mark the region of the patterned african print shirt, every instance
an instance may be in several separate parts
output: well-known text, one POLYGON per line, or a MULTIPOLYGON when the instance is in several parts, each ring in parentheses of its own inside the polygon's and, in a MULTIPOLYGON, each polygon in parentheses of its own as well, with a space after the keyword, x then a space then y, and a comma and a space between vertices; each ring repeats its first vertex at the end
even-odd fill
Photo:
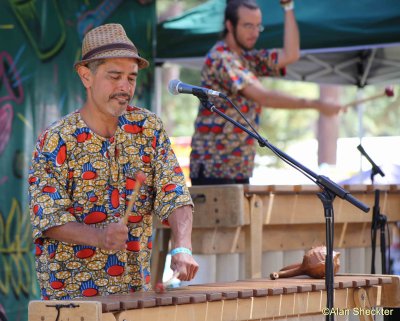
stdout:
POLYGON ((36 248, 36 268, 43 299, 65 299, 146 290, 150 287, 150 258, 152 246, 152 214, 157 215, 160 220, 167 222, 168 217, 175 208, 185 205, 193 205, 182 172, 160 120, 152 112, 134 107, 129 107, 124 115, 119 117, 119 123, 115 135, 107 140, 90 130, 77 112, 68 115, 48 128, 39 138, 34 152, 29 177, 30 214, 36 248), (112 251, 94 247, 62 242, 44 237, 43 232, 50 228, 72 222, 79 222, 101 228, 125 215, 126 206, 135 186, 135 178, 138 171, 143 171, 147 178, 140 188, 133 210, 128 222, 129 236, 126 251, 112 251))
MULTIPOLYGON (((195 123, 195 130, 191 144, 192 149, 190 157, 190 178, 198 178, 200 171, 205 178, 245 179, 252 176, 256 148, 254 139, 239 128, 230 123, 217 114, 212 112, 200 105, 198 114, 195 123)), ((280 74, 281 70, 276 69, 279 54, 275 51, 257 50, 246 51, 239 55, 229 49, 224 41, 219 41, 206 56, 201 75, 202 79, 202 86, 224 93, 233 102, 256 129, 258 128, 261 108, 257 103, 240 95, 239 91, 254 81, 257 77, 280 74)), ((227 102, 220 98, 209 98, 216 107, 227 115, 246 127, 249 128, 236 110, 227 102)))

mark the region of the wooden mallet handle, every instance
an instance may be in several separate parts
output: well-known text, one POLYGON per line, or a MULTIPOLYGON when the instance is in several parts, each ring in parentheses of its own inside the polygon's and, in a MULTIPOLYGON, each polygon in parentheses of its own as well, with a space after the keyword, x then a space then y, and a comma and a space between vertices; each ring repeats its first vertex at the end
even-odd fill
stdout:
POLYGON ((285 267, 278 272, 273 272, 270 274, 270 278, 273 280, 280 278, 285 278, 292 277, 300 275, 305 274, 305 271, 303 271, 303 268, 301 263, 297 263, 299 264, 295 264, 285 267))
POLYGON ((122 222, 125 224, 129 223, 128 222, 128 217, 130 216, 133 209, 134 204, 137 198, 138 193, 141 186, 145 180, 146 178, 145 174, 143 172, 139 172, 136 174, 135 181, 135 186, 134 191, 131 196, 124 216, 123 215, 122 222))
POLYGON ((344 105, 344 109, 348 109, 347 108, 356 106, 360 104, 383 97, 387 96, 388 97, 393 97, 394 95, 394 91, 393 87, 389 86, 391 87, 386 87, 384 92, 379 94, 374 95, 369 97, 353 101, 344 105))

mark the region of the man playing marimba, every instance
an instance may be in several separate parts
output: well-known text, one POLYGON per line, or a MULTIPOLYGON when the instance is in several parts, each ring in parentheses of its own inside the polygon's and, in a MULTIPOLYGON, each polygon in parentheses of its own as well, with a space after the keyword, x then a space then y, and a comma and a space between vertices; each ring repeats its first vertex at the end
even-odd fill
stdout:
POLYGON ((82 60, 75 64, 75 68, 86 90, 87 100, 81 109, 66 116, 52 125, 40 136, 34 152, 29 177, 30 211, 36 250, 36 268, 43 299, 68 299, 131 292, 148 289, 150 282, 150 258, 152 246, 152 213, 156 214, 162 221, 170 224, 172 232, 172 257, 171 268, 178 273, 181 280, 191 280, 199 268, 191 253, 192 200, 185 184, 185 180, 160 119, 147 110, 128 105, 135 92, 138 70, 148 66, 148 62, 139 56, 136 48, 120 24, 107 24, 89 31, 83 40, 82 51, 82 60), (127 213, 127 204, 131 197, 134 205, 132 213, 127 213), (144 173, 145 177, 139 189, 138 173, 144 173), (127 225, 122 221, 128 216, 127 225))

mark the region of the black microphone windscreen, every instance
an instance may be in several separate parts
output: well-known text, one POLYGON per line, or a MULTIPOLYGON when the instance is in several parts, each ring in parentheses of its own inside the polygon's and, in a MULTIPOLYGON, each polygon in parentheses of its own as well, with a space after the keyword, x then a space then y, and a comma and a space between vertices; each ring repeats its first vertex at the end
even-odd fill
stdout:
POLYGON ((172 79, 174 80, 170 80, 168 86, 168 90, 171 94, 176 95, 180 94, 179 93, 178 88, 178 86, 180 82, 178 79, 172 79))

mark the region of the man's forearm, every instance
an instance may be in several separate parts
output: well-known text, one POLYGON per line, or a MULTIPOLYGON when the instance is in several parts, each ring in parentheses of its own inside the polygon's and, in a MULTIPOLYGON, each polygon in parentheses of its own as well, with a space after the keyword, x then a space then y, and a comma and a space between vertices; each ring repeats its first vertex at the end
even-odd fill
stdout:
POLYGON ((126 242, 128 238, 128 229, 126 225, 120 222, 116 223, 111 223, 103 228, 96 227, 76 222, 70 222, 60 226, 54 227, 47 230, 44 234, 46 237, 72 244, 87 245, 109 250, 124 250, 126 247, 126 242))
POLYGON ((171 239, 171 248, 184 247, 192 250, 191 234, 192 230, 193 215, 192 206, 183 206, 174 210, 172 214, 170 215, 168 219, 172 234, 171 239))
POLYGON ((285 23, 284 38, 283 57, 279 59, 279 67, 283 67, 287 65, 295 62, 299 59, 300 55, 300 39, 298 27, 293 10, 288 10, 290 11, 285 12, 285 23))
POLYGON ((199 268, 199 266, 191 254, 192 249, 191 236, 193 216, 191 206, 183 206, 174 210, 168 219, 172 231, 171 242, 171 246, 172 250, 179 248, 176 253, 171 252, 171 269, 178 274, 178 278, 183 281, 188 281, 194 278, 199 268), (186 252, 183 248, 191 250, 186 252))
POLYGON ((49 238, 68 243, 72 244, 76 244, 92 246, 96 247, 99 246, 99 233, 98 228, 93 227, 82 223, 76 222, 70 222, 63 225, 50 228, 44 232, 44 236, 49 238))

